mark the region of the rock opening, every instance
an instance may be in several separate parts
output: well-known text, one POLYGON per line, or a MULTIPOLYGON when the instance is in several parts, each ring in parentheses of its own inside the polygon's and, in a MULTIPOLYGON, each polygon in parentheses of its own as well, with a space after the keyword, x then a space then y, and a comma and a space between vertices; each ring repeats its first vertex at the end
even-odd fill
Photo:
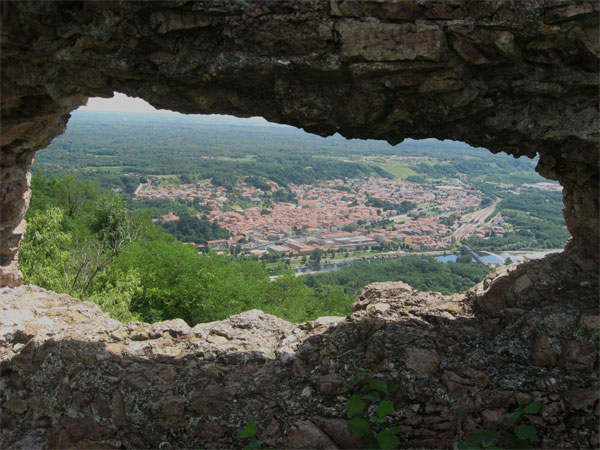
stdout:
POLYGON ((188 113, 224 113, 242 116, 259 115, 275 122, 291 124, 324 136, 337 132, 347 137, 383 139, 395 144, 406 137, 452 139, 518 156, 540 154, 539 173, 564 185, 565 217, 573 239, 566 248, 576 263, 588 270, 597 271, 599 254, 598 201, 598 4, 569 1, 511 2, 473 1, 453 4, 415 0, 407 2, 361 2, 333 0, 329 2, 215 2, 174 4, 167 2, 2 3, 2 172, 0 182, 0 285, 14 286, 23 282, 17 267, 17 253, 25 228, 23 217, 30 197, 27 170, 36 152, 64 130, 71 111, 84 103, 88 96, 111 96, 114 90, 145 99, 157 107, 188 113))
POLYGON ((531 401, 543 403, 539 414, 523 419, 538 430, 534 445, 543 448, 598 448, 598 299, 598 56, 598 3, 566 0, 512 1, 278 1, 217 0, 201 2, 2 2, 0 206, 0 287, 21 285, 16 256, 26 225, 23 219, 30 198, 28 169, 36 152, 64 130, 70 113, 92 96, 110 97, 115 90, 146 99, 154 106, 189 113, 225 113, 241 116, 257 115, 323 135, 384 139, 395 144, 406 137, 452 139, 518 156, 540 155, 538 172, 564 186, 565 216, 572 237, 566 252, 496 273, 468 293, 449 296, 416 291, 402 283, 373 285, 364 289, 348 319, 321 319, 296 326, 254 310, 191 329, 179 321, 123 325, 102 314, 96 306, 34 287, 0 288, 0 363, 1 445, 13 448, 176 448, 230 448, 240 443, 232 438, 249 419, 258 421, 259 438, 278 448, 356 448, 360 443, 348 433, 344 386, 361 366, 370 369, 378 381, 393 380, 400 386, 386 398, 395 405, 394 423, 402 426, 401 444, 406 447, 446 448, 484 428, 496 430, 504 443, 514 428, 503 415, 531 401))

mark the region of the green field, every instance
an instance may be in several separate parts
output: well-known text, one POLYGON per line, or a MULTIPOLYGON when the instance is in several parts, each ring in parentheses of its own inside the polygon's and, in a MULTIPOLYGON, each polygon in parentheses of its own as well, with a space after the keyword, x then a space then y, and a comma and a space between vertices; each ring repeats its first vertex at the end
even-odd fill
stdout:
POLYGON ((247 156, 239 157, 215 156, 213 159, 224 161, 241 162, 252 162, 256 160, 256 156, 254 155, 245 155, 247 156))
POLYGON ((410 176, 418 175, 417 173, 406 165, 402 164, 375 164, 379 167, 385 170, 392 175, 397 179, 403 180, 410 176))
POLYGON ((118 172, 119 173, 123 171, 124 170, 124 166, 114 165, 104 165, 106 166, 101 166, 87 167, 82 170, 92 172, 101 170, 106 171, 118 172))

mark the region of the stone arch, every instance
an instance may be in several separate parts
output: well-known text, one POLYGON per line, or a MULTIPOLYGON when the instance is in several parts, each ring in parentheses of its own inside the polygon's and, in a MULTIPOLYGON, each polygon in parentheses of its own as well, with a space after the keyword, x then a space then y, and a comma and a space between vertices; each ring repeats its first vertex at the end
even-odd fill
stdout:
POLYGON ((88 96, 111 96, 114 90, 141 97, 157 107, 188 113, 224 113, 242 116, 259 115, 276 122, 294 125, 324 136, 337 132, 347 137, 384 139, 394 144, 407 137, 453 139, 518 156, 541 156, 537 171, 564 186, 565 216, 572 239, 566 247, 575 262, 586 270, 598 271, 599 252, 598 199, 598 62, 600 47, 598 40, 598 3, 567 0, 528 2, 468 0, 461 2, 410 0, 404 2, 314 1, 237 1, 215 0, 199 2, 3 2, 1 6, 2 29, 0 231, 0 286, 15 286, 23 282, 17 266, 18 249, 25 229, 24 216, 30 196, 28 170, 36 151, 45 147, 54 136, 64 132, 70 111, 85 103, 88 96))

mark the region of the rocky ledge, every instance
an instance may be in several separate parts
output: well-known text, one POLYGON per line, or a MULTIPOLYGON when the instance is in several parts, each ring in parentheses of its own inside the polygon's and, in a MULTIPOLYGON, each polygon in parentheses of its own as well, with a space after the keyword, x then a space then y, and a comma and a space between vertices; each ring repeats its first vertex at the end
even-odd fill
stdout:
POLYGON ((258 438, 277 448, 357 448, 361 443, 347 432, 346 400, 361 384, 344 389, 360 367, 372 370, 376 379, 397 382, 399 389, 387 395, 396 407, 390 421, 404 430, 399 436, 402 447, 447 448, 482 428, 497 430, 504 441, 515 427, 503 414, 532 401, 542 402, 540 413, 521 420, 537 428, 536 448, 587 448, 600 446, 598 427, 599 406, 598 347, 600 324, 597 277, 580 271, 563 253, 495 273, 467 293, 450 296, 418 291, 401 282, 372 284, 363 290, 348 318, 328 317, 296 325, 255 310, 191 328, 179 319, 152 324, 135 322, 125 325, 108 317, 96 305, 31 286, 0 290, 0 351, 1 421, 0 448, 230 448, 243 446, 234 437, 249 419, 258 422, 258 438))

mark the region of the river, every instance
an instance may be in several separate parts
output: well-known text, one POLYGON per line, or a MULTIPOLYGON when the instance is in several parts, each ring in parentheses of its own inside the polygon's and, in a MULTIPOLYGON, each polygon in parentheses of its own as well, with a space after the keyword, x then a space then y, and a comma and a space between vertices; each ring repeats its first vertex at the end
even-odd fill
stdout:
MULTIPOLYGON (((477 252, 485 262, 497 264, 503 263, 509 256, 513 262, 519 262, 525 258, 534 259, 538 259, 543 257, 548 254, 558 252, 563 252, 562 248, 558 249, 549 249, 507 252, 496 254, 489 252, 477 252)), ((296 276, 311 274, 325 273, 338 270, 346 266, 364 262, 374 262, 397 259, 409 256, 420 256, 408 253, 397 258, 356 260, 347 262, 329 263, 314 267, 308 267, 300 268, 295 270, 296 276)), ((433 256, 437 261, 444 262, 456 261, 458 254, 445 255, 433 256)), ((277 278, 274 275, 272 279, 277 278)))

